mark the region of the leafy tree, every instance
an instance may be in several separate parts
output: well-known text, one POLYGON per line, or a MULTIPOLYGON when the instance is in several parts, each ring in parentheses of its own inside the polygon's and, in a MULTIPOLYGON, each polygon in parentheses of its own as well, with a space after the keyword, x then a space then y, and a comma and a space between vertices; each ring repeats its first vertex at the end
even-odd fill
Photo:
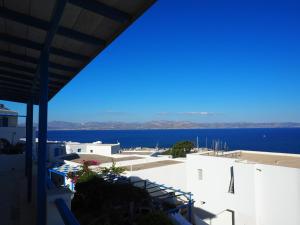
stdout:
POLYGON ((189 141, 181 141, 174 144, 171 149, 164 153, 165 154, 171 154, 173 158, 182 157, 186 157, 186 154, 190 153, 191 151, 195 146, 193 142, 189 141))

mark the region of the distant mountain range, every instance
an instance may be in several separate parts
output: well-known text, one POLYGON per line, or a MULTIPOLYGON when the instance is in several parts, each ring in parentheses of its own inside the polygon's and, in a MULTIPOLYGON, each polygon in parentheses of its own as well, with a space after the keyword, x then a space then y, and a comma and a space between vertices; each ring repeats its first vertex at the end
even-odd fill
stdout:
POLYGON ((249 123, 245 122, 231 123, 201 123, 185 121, 160 121, 138 122, 93 122, 79 123, 75 122, 55 121, 50 121, 48 124, 48 129, 51 130, 117 130, 153 129, 190 129, 225 128, 289 128, 300 127, 300 123, 291 122, 281 123, 249 123))

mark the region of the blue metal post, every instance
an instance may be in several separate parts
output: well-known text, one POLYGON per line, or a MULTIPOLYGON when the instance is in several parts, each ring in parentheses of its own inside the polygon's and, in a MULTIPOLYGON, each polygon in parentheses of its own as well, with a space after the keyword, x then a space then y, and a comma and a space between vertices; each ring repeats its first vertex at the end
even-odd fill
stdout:
POLYGON ((48 102, 48 77, 49 55, 50 48, 54 37, 58 28, 59 23, 65 8, 67 0, 60 0, 56 2, 52 15, 51 24, 46 36, 44 44, 42 49, 38 49, 41 51, 39 63, 37 71, 40 79, 39 114, 39 129, 38 158, 38 167, 37 190, 37 225, 45 225, 47 220, 46 192, 47 182, 46 160, 47 148, 47 124, 48 102))
POLYGON ((41 56, 40 73, 40 91, 39 114, 39 122, 38 145, 38 165, 37 188, 37 225, 46 225, 46 209, 47 211, 46 202, 46 162, 47 140, 47 128, 48 94, 48 63, 49 55, 48 51, 44 51, 41 56))
POLYGON ((32 190, 32 149, 33 145, 32 141, 33 137, 33 104, 31 99, 27 104, 27 108, 26 127, 26 166, 25 171, 27 178, 27 198, 28 202, 31 202, 32 190))

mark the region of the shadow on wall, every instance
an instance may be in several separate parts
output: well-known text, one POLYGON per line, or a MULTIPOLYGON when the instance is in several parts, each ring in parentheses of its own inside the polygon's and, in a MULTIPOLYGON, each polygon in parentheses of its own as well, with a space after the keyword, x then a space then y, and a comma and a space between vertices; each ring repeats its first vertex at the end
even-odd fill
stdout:
POLYGON ((193 220, 196 225, 206 225, 211 224, 211 220, 217 217, 216 216, 216 215, 205 210, 197 207, 193 207, 193 220), (205 221, 207 222, 204 222, 205 221), (208 222, 210 223, 207 223, 208 222))
POLYGON ((234 211, 227 209, 217 214, 214 214, 201 208, 195 207, 193 209, 193 219, 195 224, 198 225, 216 225, 220 224, 225 225, 235 225, 235 218, 234 211))

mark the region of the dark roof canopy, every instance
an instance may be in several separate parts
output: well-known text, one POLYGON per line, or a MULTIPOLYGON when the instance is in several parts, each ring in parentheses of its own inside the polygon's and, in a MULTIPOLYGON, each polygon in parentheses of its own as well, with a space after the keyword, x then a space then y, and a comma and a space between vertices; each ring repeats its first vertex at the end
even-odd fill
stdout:
MULTIPOLYGON (((49 100, 58 92, 96 56, 104 49, 123 31, 137 18, 153 4, 156 0, 68 0, 63 9, 62 14, 59 20, 59 24, 53 35, 53 39, 49 48, 49 100)), ((47 39, 47 35, 52 25, 55 15, 55 9, 58 0, 4 0, 0 2, 0 99, 26 103, 32 95, 35 104, 39 103, 39 79, 38 68, 41 52, 47 39)))

